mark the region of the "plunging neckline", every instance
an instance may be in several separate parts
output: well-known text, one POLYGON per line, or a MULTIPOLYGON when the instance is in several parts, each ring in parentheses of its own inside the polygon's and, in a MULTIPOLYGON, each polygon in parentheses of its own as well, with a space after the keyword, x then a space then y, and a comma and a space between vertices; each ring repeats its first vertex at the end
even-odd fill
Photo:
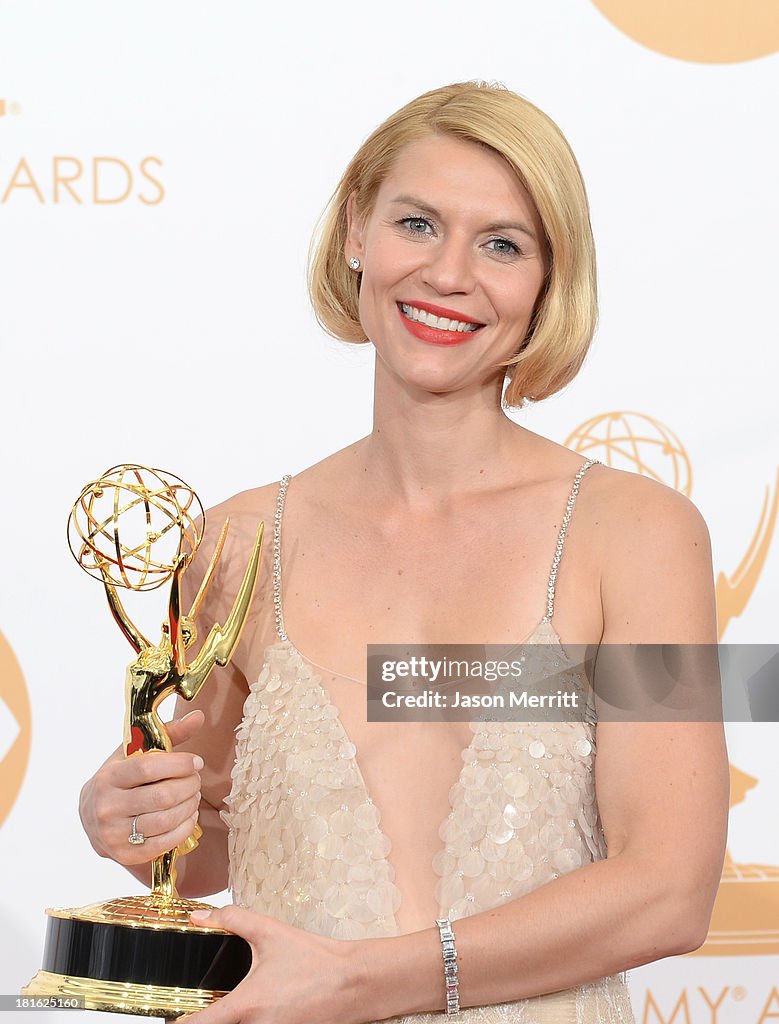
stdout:
MULTIPOLYGON (((382 826, 383 815, 370 790, 359 762, 359 748, 350 735, 342 720, 340 710, 327 689, 317 668, 322 668, 305 657, 285 633, 285 640, 278 640, 266 649, 263 670, 269 665, 268 651, 281 649, 285 650, 295 658, 301 667, 310 673, 310 681, 315 688, 324 706, 333 708, 332 720, 341 741, 346 745, 349 752, 348 762, 352 767, 363 799, 375 807, 379 815, 379 822, 374 825, 375 832, 388 852, 380 859, 390 868, 393 881, 397 876, 397 870, 389 856, 397 846, 382 826)), ((454 811, 451 794, 455 786, 462 785, 464 771, 473 761, 474 742, 484 721, 475 720, 467 722, 472 734, 470 741, 460 751, 461 766, 447 791, 448 811, 438 826, 435 834, 441 841, 429 863, 436 875, 435 861, 446 849, 446 842, 441 839, 441 831, 454 811)), ((512 646, 519 647, 526 645, 544 625, 548 626, 554 643, 547 646, 556 646, 561 656, 570 664, 570 660, 563 649, 561 640, 545 615, 525 638, 512 646)), ((392 928, 396 935, 401 934, 396 915, 406 898, 399 886, 395 885, 400 901, 397 910, 390 915, 392 928)), ((446 915, 448 909, 438 901, 436 916, 441 917, 446 915)), ((331 673, 338 678, 348 678, 335 673, 331 673)))
MULTIPOLYGON (((379 820, 373 827, 386 852, 380 859, 389 870, 393 881, 398 873, 389 856, 395 847, 382 825, 382 812, 373 799, 358 760, 359 751, 343 723, 338 706, 333 701, 323 681, 321 672, 343 679, 354 678, 341 675, 306 658, 286 634, 283 610, 281 560, 281 528, 287 488, 292 477, 288 475, 283 477, 280 484, 273 530, 273 593, 275 622, 278 641, 267 649, 263 667, 268 665, 267 650, 275 648, 284 649, 298 661, 299 666, 310 673, 310 679, 324 705, 333 709, 332 720, 339 737, 349 753, 347 760, 353 771, 359 789, 364 799, 376 809, 379 820)), ((580 467, 574 478, 559 532, 547 588, 546 612, 525 638, 512 646, 523 647, 546 625, 553 642, 548 646, 556 646, 560 655, 567 664, 572 664, 551 624, 554 612, 555 583, 568 527, 582 478, 588 469, 600 460, 588 459, 580 467)), ((479 727, 489 723, 482 721, 468 721, 473 736, 460 753, 461 766, 447 792, 448 812, 439 825, 436 834, 439 840, 446 823, 454 814, 452 795, 458 785, 462 786, 464 770, 472 763, 475 740, 480 731, 479 727)), ((394 934, 399 936, 400 930, 395 915, 403 903, 404 895, 396 884, 398 898, 397 909, 386 917, 390 919, 394 934)), ((438 874, 436 862, 447 847, 446 841, 441 841, 430 863, 434 874, 438 874)), ((437 917, 447 916, 447 908, 437 901, 437 917)))

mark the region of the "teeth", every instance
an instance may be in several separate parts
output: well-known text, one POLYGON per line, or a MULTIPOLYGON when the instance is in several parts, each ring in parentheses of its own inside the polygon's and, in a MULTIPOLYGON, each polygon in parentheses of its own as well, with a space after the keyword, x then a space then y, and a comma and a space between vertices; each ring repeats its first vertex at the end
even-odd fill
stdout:
POLYGON ((471 333, 477 330, 480 325, 468 322, 464 322, 437 316, 431 313, 401 302, 402 312, 408 319, 425 324, 430 327, 440 330, 456 331, 462 333, 471 333))

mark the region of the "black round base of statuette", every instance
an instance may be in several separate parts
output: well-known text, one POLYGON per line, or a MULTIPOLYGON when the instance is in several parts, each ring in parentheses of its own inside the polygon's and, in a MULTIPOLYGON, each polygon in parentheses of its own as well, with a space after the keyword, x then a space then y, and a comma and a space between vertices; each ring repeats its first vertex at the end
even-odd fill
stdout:
POLYGON ((173 1017, 202 1008, 233 989, 247 974, 251 964, 251 947, 241 936, 184 923, 177 927, 99 920, 89 913, 93 908, 85 908, 84 917, 77 911, 50 911, 42 968, 23 991, 24 996, 54 996, 76 1000, 85 1008, 150 1016, 173 1017))

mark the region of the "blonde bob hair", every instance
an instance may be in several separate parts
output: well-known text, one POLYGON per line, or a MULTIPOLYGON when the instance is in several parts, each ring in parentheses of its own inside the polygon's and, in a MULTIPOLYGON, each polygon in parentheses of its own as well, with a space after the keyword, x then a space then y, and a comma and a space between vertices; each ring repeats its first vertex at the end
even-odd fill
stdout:
POLYGON ((517 339, 517 353, 504 364, 509 383, 504 396, 505 406, 522 406, 528 401, 539 401, 563 389, 580 370, 594 333, 597 317, 596 266, 588 203, 579 165, 558 126, 536 106, 499 84, 476 81, 452 84, 420 95, 387 119, 365 140, 347 167, 320 220, 309 254, 308 286, 316 318, 327 333, 344 341, 360 343, 368 340, 359 319, 359 274, 350 269, 344 256, 347 237, 347 200, 354 193, 355 214, 366 217, 372 212, 379 189, 400 149, 410 142, 433 135, 449 135, 486 146, 507 160, 535 204, 545 233, 546 275, 526 337, 517 339))

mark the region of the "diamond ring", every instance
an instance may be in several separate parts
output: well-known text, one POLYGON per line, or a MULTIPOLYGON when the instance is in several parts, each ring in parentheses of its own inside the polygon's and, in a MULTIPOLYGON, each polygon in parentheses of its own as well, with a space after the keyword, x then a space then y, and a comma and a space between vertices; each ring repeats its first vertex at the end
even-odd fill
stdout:
POLYGON ((133 818, 132 823, 131 832, 128 838, 128 843, 135 845, 140 845, 146 842, 144 834, 137 831, 136 825, 139 815, 137 815, 133 818))

